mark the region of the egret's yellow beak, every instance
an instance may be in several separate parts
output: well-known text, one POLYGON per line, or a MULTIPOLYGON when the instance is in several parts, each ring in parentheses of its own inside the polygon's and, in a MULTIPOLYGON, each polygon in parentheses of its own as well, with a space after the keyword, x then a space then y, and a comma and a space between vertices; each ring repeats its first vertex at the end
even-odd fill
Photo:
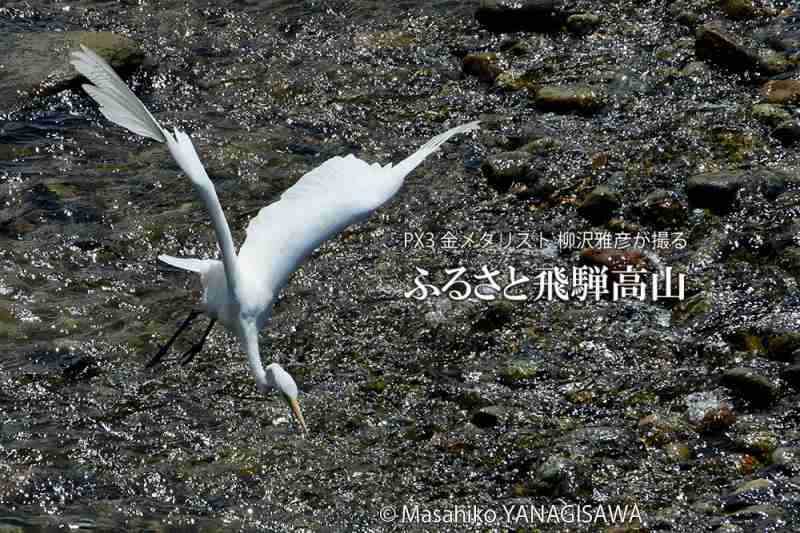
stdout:
POLYGON ((304 434, 308 432, 306 424, 301 410, 297 399, 288 398, 288 402, 290 407, 294 415, 302 429, 302 431, 304 434))

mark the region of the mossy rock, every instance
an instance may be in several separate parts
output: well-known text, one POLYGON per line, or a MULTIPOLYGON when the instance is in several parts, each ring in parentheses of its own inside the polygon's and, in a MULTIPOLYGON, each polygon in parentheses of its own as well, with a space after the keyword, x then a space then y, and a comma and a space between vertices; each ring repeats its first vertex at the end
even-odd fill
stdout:
POLYGON ((524 385, 534 379, 538 373, 540 369, 539 365, 529 360, 521 359, 516 359, 508 362, 500 368, 498 373, 501 381, 507 385, 512 386, 524 385))

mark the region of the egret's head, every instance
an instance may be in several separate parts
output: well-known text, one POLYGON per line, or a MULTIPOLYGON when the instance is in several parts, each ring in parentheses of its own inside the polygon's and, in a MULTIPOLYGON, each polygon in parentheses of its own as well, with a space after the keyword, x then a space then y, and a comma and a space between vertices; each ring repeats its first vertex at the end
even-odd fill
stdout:
POLYGON ((277 363, 273 363, 267 366, 266 371, 275 387, 278 392, 288 404, 301 428, 303 433, 307 433, 307 428, 298 401, 298 391, 297 386, 293 378, 277 363))

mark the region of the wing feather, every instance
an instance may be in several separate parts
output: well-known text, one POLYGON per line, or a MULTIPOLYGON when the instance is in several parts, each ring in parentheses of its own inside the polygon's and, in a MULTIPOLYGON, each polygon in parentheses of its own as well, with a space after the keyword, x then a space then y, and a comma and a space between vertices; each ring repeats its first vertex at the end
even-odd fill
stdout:
POLYGON ((396 166, 389 165, 369 164, 351 154, 345 157, 335 156, 306 174, 282 194, 280 200, 265 207, 249 222, 246 239, 239 252, 239 259, 245 270, 267 277, 266 281, 275 295, 286 283, 289 276, 318 246, 350 225, 364 219, 392 198, 410 172, 453 135, 476 129, 478 122, 473 122, 452 129, 437 136, 396 166))
POLYGON ((181 258, 162 254, 158 256, 158 259, 163 262, 177 268, 201 274, 207 273, 214 263, 219 263, 215 260, 190 258, 181 258))
POLYGON ((140 135, 162 142, 166 142, 166 135, 162 128, 142 103, 133 93, 127 85, 105 61, 93 51, 81 44, 81 51, 76 51, 71 54, 73 58, 70 62, 81 74, 95 85, 83 85, 87 93, 100 104, 100 112, 111 121, 140 135))

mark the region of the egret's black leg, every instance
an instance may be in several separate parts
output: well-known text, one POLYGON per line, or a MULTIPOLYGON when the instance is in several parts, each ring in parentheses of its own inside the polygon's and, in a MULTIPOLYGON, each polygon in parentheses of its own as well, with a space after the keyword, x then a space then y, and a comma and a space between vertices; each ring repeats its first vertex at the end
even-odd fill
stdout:
POLYGON ((193 309, 186 318, 172 337, 144 367, 149 368, 157 364, 167 352, 176 339, 190 324, 194 319, 202 313, 202 312, 193 309))
POLYGON ((212 318, 200 341, 183 354, 180 360, 180 364, 185 365, 189 363, 194 357, 197 354, 201 351, 210 332, 217 320, 212 318))

